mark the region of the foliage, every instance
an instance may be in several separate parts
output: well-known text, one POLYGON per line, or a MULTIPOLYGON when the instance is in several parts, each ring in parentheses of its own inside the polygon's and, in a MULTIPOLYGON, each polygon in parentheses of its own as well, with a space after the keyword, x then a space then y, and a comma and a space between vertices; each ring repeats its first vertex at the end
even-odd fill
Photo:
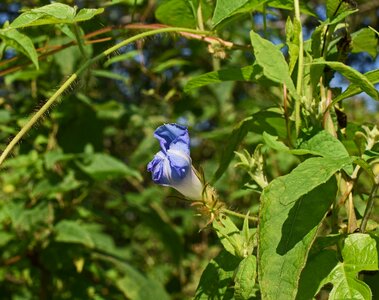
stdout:
POLYGON ((324 2, 291 0, 190 0, 136 1, 132 0, 60 1, 33 0, 25 2, 4 1, 0 8, 8 12, 0 30, 0 132, 2 153, 0 157, 0 299, 273 299, 375 299, 379 297, 379 225, 378 195, 379 175, 378 85, 379 81, 377 16, 366 13, 371 1, 328 0, 324 2), (206 184, 200 201, 185 199, 172 189, 154 185, 145 168, 159 148, 152 133, 163 123, 178 123, 190 129, 192 162, 206 184))

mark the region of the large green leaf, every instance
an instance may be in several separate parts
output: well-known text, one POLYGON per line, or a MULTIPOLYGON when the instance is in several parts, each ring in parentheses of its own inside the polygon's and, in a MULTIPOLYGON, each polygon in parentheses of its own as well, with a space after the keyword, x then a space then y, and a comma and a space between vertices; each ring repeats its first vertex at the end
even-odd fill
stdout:
POLYGON ((173 26, 180 27, 195 28, 197 23, 195 14, 196 10, 196 3, 192 3, 195 1, 183 0, 165 0, 159 5, 155 11, 155 17, 162 23, 173 26))
MULTIPOLYGON (((336 103, 340 101, 349 97, 351 97, 358 94, 362 92, 362 90, 359 85, 352 82, 352 83, 343 93, 336 97, 333 101, 333 103, 336 103)), ((374 70, 366 73, 363 75, 372 83, 370 84, 375 84, 379 83, 379 70, 374 70)))
POLYGON ((256 63, 262 67, 264 76, 269 79, 280 84, 285 84, 287 88, 293 97, 297 98, 299 97, 297 93, 293 82, 291 78, 289 68, 287 63, 284 57, 282 52, 270 41, 263 38, 258 34, 253 31, 250 31, 250 36, 252 45, 254 50, 254 54, 256 59, 256 63))
POLYGON ((374 31, 373 31, 368 28, 364 28, 360 30, 351 34, 352 43, 351 41, 352 49, 352 53, 365 52, 367 52, 374 60, 377 55, 378 40, 374 31))
POLYGON ((229 17, 233 15, 233 13, 243 6, 250 1, 248 0, 237 0, 233 1, 223 0, 216 0, 216 5, 212 19, 213 27, 217 26, 220 22, 229 17))
POLYGON ((319 287, 320 288, 329 282, 333 284, 333 288, 328 299, 334 300, 343 299, 360 299, 364 300, 368 299, 372 299, 372 294, 370 288, 362 281, 358 279, 358 273, 363 270, 368 271, 376 271, 379 269, 378 262, 378 248, 376 239, 367 234, 358 233, 349 235, 346 239, 342 252, 342 256, 343 262, 339 262, 329 274, 321 283, 319 287))
POLYGON ((313 298, 321 287, 319 286, 320 284, 336 266, 338 264, 337 253, 331 250, 324 250, 309 258, 306 265, 301 274, 299 283, 299 287, 296 299, 298 300, 307 299, 313 299, 313 298))
POLYGON ((280 152, 285 152, 290 153, 294 155, 305 155, 309 154, 319 156, 323 156, 319 152, 307 149, 291 149, 286 145, 283 142, 279 141, 277 136, 273 136, 269 134, 265 131, 262 136, 264 141, 267 146, 271 148, 280 152))
POLYGON ((37 53, 34 47, 32 40, 26 35, 25 35, 14 29, 8 28, 0 30, 0 38, 4 41, 6 46, 8 46, 12 47, 18 51, 19 51, 28 57, 33 63, 37 69, 39 68, 38 57, 37 53))
POLYGON ((77 14, 76 7, 72 7, 68 5, 60 3, 53 3, 41 7, 32 9, 27 11, 23 13, 14 20, 10 25, 11 28, 21 28, 31 26, 35 26, 53 24, 61 24, 66 23, 70 24, 74 23, 88 20, 92 18, 96 15, 101 13, 105 10, 103 8, 95 9, 82 9, 77 14))
MULTIPOLYGON (((306 149, 312 152, 318 153, 320 155, 324 157, 337 158, 345 158, 349 157, 349 153, 341 141, 340 141, 329 133, 324 130, 315 135, 310 139, 302 143, 300 146, 301 149, 306 149)), ((353 171, 352 164, 344 168, 350 175, 353 171)))
POLYGON ((300 146, 301 149, 306 149, 314 151, 325 157, 331 157, 339 158, 348 157, 349 154, 343 144, 336 138, 326 131, 324 130, 318 133, 310 139, 302 143, 300 146))
POLYGON ((212 19, 212 27, 214 28, 222 22, 238 14, 244 13, 248 13, 252 11, 256 8, 261 6, 270 0, 236 0, 232 1, 228 0, 217 0, 216 5, 212 19))
POLYGON ((234 68, 224 69, 203 74, 200 75, 189 80, 184 88, 185 93, 190 91, 190 90, 204 86, 209 84, 218 83, 225 81, 254 81, 258 80, 261 75, 262 77, 262 69, 259 65, 255 64, 254 65, 248 66, 241 68, 234 68))
POLYGON ((242 261, 228 252, 224 250, 219 253, 219 255, 210 262, 204 271, 201 277, 194 299, 197 300, 220 299, 233 299, 233 290, 229 288, 233 280, 234 273, 239 264, 242 261))
POLYGON ((379 100, 379 93, 374 86, 366 76, 351 67, 344 64, 340 62, 324 61, 321 59, 317 59, 311 64, 320 65, 326 65, 330 67, 344 76, 352 82, 350 83, 357 85, 361 90, 365 92, 376 100, 379 100))
POLYGON ((300 272, 305 264, 307 255, 317 232, 319 225, 334 199, 336 194, 336 181, 330 179, 335 173, 351 162, 351 158, 330 158, 318 157, 306 160, 293 170, 290 174, 273 180, 264 190, 261 197, 260 223, 259 230, 259 274, 262 299, 292 299, 296 297, 300 272))
POLYGON ((282 137, 286 137, 286 129, 285 120, 281 114, 275 111, 271 110, 263 110, 241 121, 233 130, 230 135, 227 139, 227 144, 222 150, 221 155, 220 164, 214 175, 212 179, 212 183, 215 183, 223 174, 229 165, 234 156, 234 152, 240 144, 247 134, 249 132, 253 132, 261 134, 266 131, 272 135, 274 135, 282 137))

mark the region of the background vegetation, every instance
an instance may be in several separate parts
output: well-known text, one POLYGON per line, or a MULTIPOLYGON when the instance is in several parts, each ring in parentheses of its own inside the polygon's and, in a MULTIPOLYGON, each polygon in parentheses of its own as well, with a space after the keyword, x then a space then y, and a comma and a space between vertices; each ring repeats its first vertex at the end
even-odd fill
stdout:
MULTIPOLYGON (((318 239, 311 249, 311 242, 304 256, 317 257, 314 261, 336 257, 347 263, 350 249, 343 252, 343 245, 363 245, 358 251, 373 245, 363 233, 351 234, 359 229, 369 198, 375 201, 379 135, 374 126, 378 124, 377 85, 379 81, 378 39, 379 1, 301 1, 301 20, 296 18, 294 6, 297 1, 133 0, 55 1, 67 5, 44 11, 32 11, 27 19, 18 18, 21 12, 47 6, 51 1, 1 1, 0 6, 0 57, 0 149, 5 150, 12 138, 61 86, 67 88, 27 132, 2 164, 0 181, 0 299, 190 299, 196 294, 197 299, 275 299, 269 291, 261 293, 269 281, 278 290, 278 273, 255 284, 255 261, 246 262, 246 273, 235 272, 242 258, 230 238, 235 226, 229 218, 215 224, 219 237, 203 217, 173 190, 154 185, 145 167, 160 147, 152 134, 163 123, 178 123, 189 127, 191 138, 191 156, 194 165, 203 169, 207 180, 212 181, 221 199, 230 210, 256 217, 260 208, 263 176, 266 183, 286 174, 295 174, 293 186, 296 190, 302 176, 308 183, 326 163, 305 167, 310 173, 298 174, 290 171, 319 155, 324 156, 329 152, 360 158, 359 176, 353 177, 346 164, 333 166, 338 183, 330 184, 330 176, 304 192, 315 190, 322 199, 334 195, 332 200, 320 214, 328 213, 325 221, 319 220, 318 239), (194 29, 191 34, 179 30, 147 36, 102 54, 115 45, 139 34, 164 27, 158 24, 194 29), (304 38, 304 62, 299 62, 299 31, 304 38), (313 143, 321 146, 301 144, 320 133, 330 134, 313 143), (319 63, 318 79, 311 78, 309 64, 319 63), (65 80, 78 70, 82 71, 66 87, 65 80), (361 73, 371 72, 363 78, 343 66, 350 66, 361 73), (287 74, 282 67, 281 52, 287 60, 287 74), (334 99, 342 100, 320 113, 334 99), (350 184, 354 185, 354 194, 346 193, 350 184), (325 61, 338 62, 342 65, 326 65, 325 61), (290 152, 299 148, 305 149, 303 153, 290 152), (350 93, 340 94, 349 85, 350 93), (354 241, 354 237, 361 235, 363 240, 354 241)), ((325 273, 317 283, 296 284, 301 299, 311 299, 317 292, 319 298, 350 299, 379 299, 377 252, 370 248, 373 262, 368 269, 357 267, 362 262, 350 262, 353 266, 346 290, 361 290, 361 296, 340 298, 331 291, 336 282, 327 278, 329 267, 319 268, 325 273), (357 273, 363 270, 370 271, 360 275, 358 284, 357 273)), ((256 222, 251 222, 249 231, 245 223, 249 260, 257 254, 256 222)), ((375 205, 367 226, 373 237, 378 236, 379 209, 375 205)), ((244 219, 231 218, 239 229, 244 219)), ((263 206, 263 216, 272 213, 269 206, 263 206)), ((272 234, 278 236, 282 233, 273 224, 272 234)), ((320 206, 316 202, 303 216, 320 206)), ((265 274, 271 274, 263 265, 258 267, 265 274)), ((273 197, 267 190, 266 198, 273 197)))

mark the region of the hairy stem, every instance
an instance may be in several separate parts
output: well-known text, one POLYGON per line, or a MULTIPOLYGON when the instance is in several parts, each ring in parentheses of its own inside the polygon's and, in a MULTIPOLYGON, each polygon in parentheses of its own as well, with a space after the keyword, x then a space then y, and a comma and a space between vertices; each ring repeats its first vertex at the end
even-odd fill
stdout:
MULTIPOLYGON (((226 214, 234 216, 240 218, 245 219, 246 217, 246 215, 238 213, 234 211, 224 208, 222 208, 222 212, 224 212, 226 214)), ((257 217, 247 216, 248 219, 253 222, 257 222, 258 220, 258 218, 257 217)))
POLYGON ((149 31, 141 33, 125 40, 110 48, 104 51, 98 55, 88 60, 73 74, 65 81, 62 85, 47 101, 29 120, 21 129, 6 147, 3 152, 0 156, 0 165, 1 165, 15 146, 21 139, 55 102, 59 99, 62 94, 79 76, 84 71, 90 66, 94 63, 106 57, 120 48, 145 37, 162 33, 173 32, 183 32, 207 35, 210 33, 205 31, 200 31, 193 29, 174 27, 168 27, 149 31))

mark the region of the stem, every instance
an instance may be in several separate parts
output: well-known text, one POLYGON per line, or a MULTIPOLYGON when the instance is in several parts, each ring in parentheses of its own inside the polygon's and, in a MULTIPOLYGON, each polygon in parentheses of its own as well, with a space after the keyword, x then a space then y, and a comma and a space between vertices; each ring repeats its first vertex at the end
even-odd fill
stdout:
POLYGON ((0 166, 6 158, 14 147, 38 120, 50 107, 65 90, 77 79, 78 75, 74 72, 66 81, 53 95, 31 118, 21 129, 11 141, 7 146, 3 152, 0 157, 0 166))
POLYGON ((346 208, 348 216, 348 222, 347 231, 348 233, 352 233, 358 228, 356 216, 354 208, 353 197, 352 193, 350 193, 346 204, 346 208))
POLYGON ((77 24, 73 24, 73 29, 77 43, 79 47, 79 49, 83 57, 83 58, 87 59, 87 55, 84 48, 83 42, 81 38, 81 34, 79 30, 79 28, 77 24))
POLYGON ((263 33, 265 38, 267 38, 267 18, 266 9, 266 5, 264 2, 263 7, 263 33))
POLYGON ((208 35, 209 32, 192 29, 176 27, 170 27, 166 28, 162 28, 141 33, 125 40, 106 50, 101 53, 93 58, 88 60, 74 73, 66 80, 63 84, 48 100, 29 120, 21 129, 11 141, 0 156, 0 165, 2 164, 14 147, 21 139, 42 116, 70 85, 77 79, 79 75, 91 65, 109 55, 120 48, 138 40, 146 37, 152 35, 169 32, 184 32, 208 35))
POLYGON ((240 218, 245 219, 247 217, 250 221, 254 222, 258 222, 258 218, 256 217, 247 216, 233 211, 225 208, 222 208, 222 212, 224 212, 226 214, 234 216, 240 218))
POLYGON ((364 214, 361 225, 360 230, 363 234, 365 232, 368 221, 373 207, 375 198, 379 185, 377 184, 375 184, 372 189, 370 193, 368 201, 364 214))
POLYGON ((301 124, 300 109, 300 104, 302 92, 303 77, 304 61, 303 37, 302 32, 302 26, 301 22, 300 13, 299 0, 294 0, 295 18, 300 25, 299 36, 299 48, 298 67, 297 82, 296 89, 299 96, 296 100, 295 107, 295 115, 296 133, 298 137, 300 129, 301 124))
POLYGON ((198 5, 197 14, 198 27, 200 30, 204 30, 203 18, 202 11, 202 1, 200 0, 198 5))

